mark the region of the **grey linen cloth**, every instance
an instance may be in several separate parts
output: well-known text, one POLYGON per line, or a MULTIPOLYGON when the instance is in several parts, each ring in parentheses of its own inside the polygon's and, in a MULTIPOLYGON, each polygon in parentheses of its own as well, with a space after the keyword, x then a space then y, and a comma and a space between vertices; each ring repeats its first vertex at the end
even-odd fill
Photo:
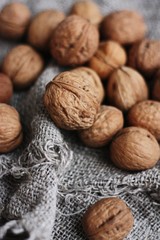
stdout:
MULTIPOLYGON (((75 132, 61 130, 57 128, 51 120, 44 108, 42 98, 46 85, 55 75, 64 70, 56 66, 51 62, 40 76, 35 84, 27 91, 15 93, 11 103, 20 113, 24 130, 24 142, 20 148, 11 153, 0 155, 0 239, 57 240, 85 240, 86 238, 82 228, 81 222, 83 214, 89 205, 102 198, 112 196, 118 196, 124 200, 133 211, 135 222, 133 230, 127 238, 129 240, 160 240, 160 166, 158 163, 153 169, 141 172, 133 173, 119 170, 110 162, 106 148, 95 150, 83 146, 75 132)), ((139 10, 144 16, 148 25, 150 38, 160 38, 160 0, 111 0, 96 0, 104 14, 119 9, 132 9, 139 10)), ((59 0, 55 1, 51 0, 24 0, 34 14, 44 9, 53 8, 68 12, 71 4, 76 1, 68 0, 59 0)), ((7 42, 0 39, 0 61, 2 60, 7 51, 18 43, 7 42)), ((4 0, 0 0, 0 8, 10 1, 4 0)))

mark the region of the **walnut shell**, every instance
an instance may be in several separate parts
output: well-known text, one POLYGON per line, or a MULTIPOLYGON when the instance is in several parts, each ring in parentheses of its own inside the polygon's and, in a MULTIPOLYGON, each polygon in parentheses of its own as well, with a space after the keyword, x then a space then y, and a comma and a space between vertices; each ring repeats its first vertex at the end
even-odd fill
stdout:
POLYGON ((44 65, 44 62, 41 56, 31 47, 27 45, 19 45, 10 50, 3 60, 2 65, 2 72, 8 75, 11 79, 13 83, 16 88, 24 88, 29 86, 36 81, 36 80, 43 69, 44 65))
POLYGON ((102 34, 105 39, 110 39, 118 42, 121 44, 132 44, 143 39, 146 33, 147 28, 143 18, 138 12, 134 11, 126 10, 121 10, 123 11, 119 11, 111 13, 104 18, 101 25, 101 30, 102 34))
POLYGON ((88 239, 93 240, 121 240, 125 238, 129 233, 133 227, 134 221, 134 219, 131 211, 124 201, 118 198, 113 197, 111 198, 105 198, 98 201, 88 208, 88 209, 84 215, 83 220, 83 227, 88 237, 88 239))
POLYGON ((41 50, 45 50, 44 51, 48 50, 49 46, 50 39, 54 29, 58 26, 58 25, 65 17, 64 13, 59 11, 53 10, 46 10, 37 14, 32 20, 29 27, 28 32, 28 42, 33 46, 41 50))
POLYGON ((114 107, 108 106, 103 106, 105 105, 101 106, 99 112, 97 113, 95 121, 91 127, 87 129, 82 130, 79 132, 79 136, 86 146, 93 147, 100 147, 104 146, 109 143, 109 142, 116 133, 121 129, 122 129, 124 121, 122 112, 118 109, 114 107))
POLYGON ((81 1, 77 2, 73 5, 71 9, 70 14, 75 14, 81 16, 81 17, 86 19, 93 24, 98 25, 100 24, 98 23, 100 23, 102 19, 102 15, 100 11, 99 6, 95 3, 91 1, 81 1))
POLYGON ((154 74, 156 70, 160 68, 160 51, 159 53, 160 45, 160 41, 146 39, 146 40, 141 41, 140 43, 134 44, 129 53, 129 57, 128 62, 129 66, 130 66, 136 69, 142 73, 147 76, 149 75, 153 75, 154 74))
POLYGON ((143 101, 133 106, 130 110, 128 114, 128 121, 129 125, 134 126, 145 128, 153 134, 158 141, 160 141, 160 102, 149 100, 145 100, 147 101, 143 101))
POLYGON ((123 129, 116 135, 111 144, 110 149, 110 155, 111 159, 116 166, 122 169, 135 171, 144 170, 151 168, 156 164, 160 157, 160 150, 159 145, 157 141, 153 135, 147 130, 139 127, 129 127, 123 129))
POLYGON ((115 106, 123 111, 125 111, 129 110, 132 106, 138 102, 145 100, 148 98, 148 89, 144 79, 143 78, 138 72, 128 67, 121 67, 120 69, 116 69, 110 76, 107 85, 107 96, 111 104, 115 106))
POLYGON ((156 74, 155 79, 155 80, 152 92, 153 99, 158 100, 156 101, 160 101, 160 69, 159 69, 156 74))
POLYGON ((51 50, 51 54, 57 61, 59 65, 69 66, 76 65, 80 65, 84 63, 90 59, 94 54, 96 51, 98 47, 99 41, 99 34, 97 28, 86 20, 80 17, 75 15, 71 15, 64 20, 59 24, 55 30, 51 39, 51 43, 50 46, 51 50))
POLYGON ((22 127, 20 122, 20 118, 18 113, 15 108, 3 103, 0 103, 0 153, 6 153, 11 151, 18 147, 21 144, 23 136, 22 131, 22 127))
POLYGON ((72 72, 76 72, 80 76, 85 79, 87 79, 88 82, 93 85, 94 91, 97 96, 98 101, 101 103, 104 99, 105 93, 104 88, 101 81, 99 77, 95 71, 89 68, 85 67, 79 67, 74 69, 73 68, 72 72))
POLYGON ((90 60, 88 64, 90 68, 91 68, 96 71, 100 78, 105 79, 110 75, 113 70, 121 66, 125 65, 127 58, 125 50, 117 43, 113 41, 111 41, 101 42, 99 48, 95 54, 90 60))
POLYGON ((9 102, 9 101, 13 94, 13 86, 11 81, 8 77, 7 75, 0 73, 0 103, 5 103, 9 102))
POLYGON ((24 34, 30 21, 31 13, 28 7, 24 4, 19 2, 20 3, 16 2, 15 3, 11 3, 4 6, 0 13, 0 36, 1 36, 8 39, 17 39, 21 38, 24 34))
POLYGON ((47 84, 46 89, 44 96, 44 104, 50 116, 55 124, 59 127, 65 129, 72 130, 76 130, 88 128, 92 125, 95 119, 96 114, 99 108, 99 102, 96 97, 94 89, 88 80, 83 78, 77 72, 69 71, 58 74, 50 83, 47 84))

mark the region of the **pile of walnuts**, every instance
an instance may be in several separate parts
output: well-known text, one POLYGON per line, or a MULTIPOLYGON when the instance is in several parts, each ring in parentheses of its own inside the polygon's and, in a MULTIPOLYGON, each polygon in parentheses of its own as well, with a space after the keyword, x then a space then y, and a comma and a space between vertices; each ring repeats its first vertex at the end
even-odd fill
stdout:
MULTIPOLYGON (((0 84, 0 153, 10 152, 21 144, 23 137, 23 133, 19 115, 16 109, 8 105, 14 90, 25 89, 31 86, 35 82, 45 66, 46 57, 51 57, 61 66, 71 66, 70 70, 58 74, 52 81, 47 84, 43 99, 46 108, 55 125, 60 128, 68 130, 76 130, 81 140, 86 146, 95 148, 109 146, 110 152, 110 158, 115 165, 123 170, 136 171, 144 170, 154 167, 160 157, 160 149, 158 141, 160 141, 160 53, 160 40, 154 40, 146 39, 147 27, 142 16, 137 11, 124 10, 113 12, 103 17, 97 5, 90 1, 75 2, 70 11, 69 16, 65 16, 63 12, 52 9, 40 12, 31 19, 31 13, 27 6, 21 3, 11 3, 5 6, 0 13, 0 37, 11 40, 21 40, 21 43, 8 52, 1 63, 0 84)), ((89 238, 93 240, 99 239, 114 240, 123 239, 133 226, 133 217, 130 211, 123 201, 115 198, 98 202, 89 209, 84 218, 84 228, 89 238), (118 221, 123 217, 124 223, 118 221)))

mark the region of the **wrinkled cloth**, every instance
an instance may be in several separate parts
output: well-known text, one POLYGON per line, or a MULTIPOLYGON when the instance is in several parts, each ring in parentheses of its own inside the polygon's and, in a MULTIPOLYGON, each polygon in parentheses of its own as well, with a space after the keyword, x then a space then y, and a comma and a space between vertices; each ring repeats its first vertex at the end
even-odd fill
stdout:
MULTIPOLYGON (((80 141, 76 132, 61 130, 57 128, 51 120, 43 105, 42 99, 46 84, 56 75, 60 72, 66 70, 57 66, 51 61, 33 86, 29 90, 21 92, 15 93, 11 103, 20 113, 24 131, 24 140, 22 145, 16 150, 11 153, 0 155, 0 239, 55 240, 86 240, 81 223, 83 215, 89 205, 104 197, 117 196, 123 199, 131 209, 135 219, 134 227, 132 231, 126 239, 129 240, 160 240, 160 165, 159 163, 152 169, 145 171, 132 173, 118 169, 109 160, 107 148, 93 149, 85 147, 80 141)), ((104 15, 112 11, 122 9, 132 9, 137 10, 143 14, 147 23, 149 28, 148 37, 155 39, 160 38, 160 0, 145 0, 141 1, 137 0, 114 0, 110 1, 106 0, 96 0, 104 15)), ((34 14, 44 9, 53 8, 61 10, 67 14, 71 5, 75 1, 69 0, 59 0, 55 1, 51 0, 24 0, 34 14)), ((8 50, 19 43, 0 40, 0 63, 8 50)), ((10 1, 4 0, 0 0, 0 8, 10 1)))

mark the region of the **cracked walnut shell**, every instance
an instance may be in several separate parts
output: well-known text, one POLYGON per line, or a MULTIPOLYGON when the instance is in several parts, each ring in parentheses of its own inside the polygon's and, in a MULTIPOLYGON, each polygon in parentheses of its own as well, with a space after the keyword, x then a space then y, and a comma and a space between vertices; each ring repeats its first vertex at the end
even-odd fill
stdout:
POLYGON ((22 127, 20 122, 20 118, 18 113, 15 108, 3 103, 0 103, 0 153, 5 153, 9 152, 13 150, 21 144, 23 136, 22 131, 22 127))
POLYGON ((121 129, 122 129, 124 121, 122 112, 118 109, 114 107, 101 105, 99 112, 97 113, 95 121, 91 127, 87 129, 81 130, 79 133, 79 135, 81 139, 86 146, 93 147, 100 147, 104 146, 109 143, 109 142, 116 133, 121 129))
POLYGON ((128 122, 130 126, 134 126, 141 127, 145 128, 153 134, 158 141, 160 141, 160 102, 151 100, 145 100, 147 101, 143 101, 133 106, 130 110, 128 114, 128 122))
POLYGON ((122 169, 127 170, 136 171, 145 170, 154 167, 155 165, 158 161, 160 157, 160 150, 159 145, 157 141, 153 135, 146 129, 138 127, 129 127, 123 129, 116 135, 111 144, 110 149, 110 155, 111 159, 116 166, 122 169))
POLYGON ((41 56, 31 47, 27 45, 19 45, 10 50, 8 53, 4 58, 2 64, 2 72, 8 75, 12 81, 14 86, 17 88, 25 88, 29 86, 36 81, 44 66, 44 62, 41 56))
POLYGON ((100 78, 105 79, 110 75, 113 70, 121 66, 125 65, 127 58, 125 50, 117 43, 113 41, 111 41, 101 42, 98 49, 94 56, 90 59, 89 64, 88 62, 89 67, 96 71, 100 78))
POLYGON ((61 22, 57 27, 53 33, 53 35, 51 38, 50 48, 51 50, 51 54, 57 61, 59 65, 69 66, 80 65, 81 65, 86 62, 93 56, 96 51, 98 47, 99 41, 99 34, 97 28, 86 20, 76 15, 71 15, 61 22))
POLYGON ((88 128, 93 124, 97 112, 100 104, 97 98, 94 86, 91 85, 87 78, 86 79, 82 77, 76 72, 70 71, 65 72, 61 73, 55 77, 52 81, 47 84, 46 89, 44 96, 44 104, 50 116, 55 124, 60 128, 71 130, 76 130, 88 128))
POLYGON ((132 44, 143 39, 146 33, 147 28, 143 18, 138 12, 134 11, 127 10, 123 10, 121 11, 117 11, 110 14, 105 17, 102 22, 101 27, 101 32, 104 38, 107 39, 113 40, 121 44, 128 45, 128 44, 132 44))
POLYGON ((11 98, 13 94, 13 86, 11 81, 7 75, 0 73, 0 103, 5 103, 9 102, 9 101, 11 98))
POLYGON ((15 3, 11 3, 4 6, 0 13, 0 36, 1 36, 8 39, 17 39, 21 38, 24 34, 29 23, 31 15, 31 13, 29 9, 25 4, 16 2, 15 3))
POLYGON ((90 240, 121 240, 125 238, 129 233, 133 227, 134 222, 134 218, 130 209, 123 200, 113 197, 111 198, 105 198, 98 201, 89 207, 83 217, 82 224, 83 222, 83 227, 86 234, 90 240))
POLYGON ((127 67, 122 67, 118 69, 117 69, 111 74, 107 83, 106 94, 111 104, 115 106, 123 111, 125 111, 129 110, 132 106, 138 102, 145 100, 148 98, 148 89, 144 79, 143 78, 139 73, 131 68, 127 67))

